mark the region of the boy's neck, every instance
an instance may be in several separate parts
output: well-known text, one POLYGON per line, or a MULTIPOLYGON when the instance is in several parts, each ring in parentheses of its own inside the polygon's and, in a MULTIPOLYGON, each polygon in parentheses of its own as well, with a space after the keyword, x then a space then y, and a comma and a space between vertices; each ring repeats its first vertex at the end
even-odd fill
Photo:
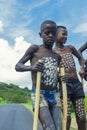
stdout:
POLYGON ((43 47, 49 50, 52 50, 52 47, 54 46, 50 45, 43 44, 43 47))
POLYGON ((56 43, 56 48, 62 48, 60 49, 64 48, 64 44, 62 43, 56 43))

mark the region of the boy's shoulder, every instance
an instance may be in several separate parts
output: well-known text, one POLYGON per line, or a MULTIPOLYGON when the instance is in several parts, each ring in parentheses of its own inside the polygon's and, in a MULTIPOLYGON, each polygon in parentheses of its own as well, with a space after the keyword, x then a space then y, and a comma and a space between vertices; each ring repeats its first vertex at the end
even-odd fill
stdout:
POLYGON ((71 45, 68 45, 64 47, 70 48, 73 48, 75 46, 71 45))
POLYGON ((75 47, 71 45, 67 45, 65 46, 63 47, 65 48, 56 48, 58 47, 54 48, 55 53, 56 52, 65 51, 63 52, 68 51, 70 51, 74 49, 75 47))
POLYGON ((68 45, 65 47, 72 51, 72 50, 76 48, 72 45, 68 45))
POLYGON ((39 47, 39 45, 33 44, 35 45, 31 45, 28 49, 29 53, 36 53, 34 52, 38 51, 39 47))

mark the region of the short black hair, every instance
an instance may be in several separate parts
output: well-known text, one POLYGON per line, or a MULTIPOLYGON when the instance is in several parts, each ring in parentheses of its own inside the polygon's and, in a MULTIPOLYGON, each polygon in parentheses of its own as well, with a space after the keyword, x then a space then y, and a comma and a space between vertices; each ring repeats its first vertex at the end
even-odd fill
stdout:
POLYGON ((47 20, 43 22, 42 23, 40 29, 42 33, 43 29, 43 28, 45 24, 51 24, 55 26, 57 29, 57 26, 55 22, 51 20, 47 20))
POLYGON ((64 26, 60 25, 61 26, 57 26, 57 30, 58 29, 62 28, 67 30, 68 29, 64 26))

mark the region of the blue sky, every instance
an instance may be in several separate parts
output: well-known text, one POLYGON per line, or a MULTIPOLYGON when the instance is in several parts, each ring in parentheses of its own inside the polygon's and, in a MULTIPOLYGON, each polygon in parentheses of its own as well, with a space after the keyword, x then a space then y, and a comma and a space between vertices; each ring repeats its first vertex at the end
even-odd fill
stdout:
MULTIPOLYGON (((2 62, 0 66, 1 76, 1 81, 4 81, 9 83, 12 82, 17 84, 21 86, 26 86, 31 85, 30 76, 28 73, 20 74, 17 72, 15 72, 14 67, 17 62, 19 59, 24 53, 27 48, 32 44, 41 44, 42 42, 38 34, 40 30, 40 24, 45 20, 49 20, 47 19, 54 20, 58 25, 62 25, 67 27, 68 31, 68 39, 66 44, 70 44, 74 45, 77 49, 87 41, 87 0, 82 1, 78 0, 43 0, 45 1, 39 0, 8 0, 10 1, 4 0, 0 0, 0 59, 2 62)), ((84 52, 84 57, 87 58, 87 51, 84 52)), ((76 60, 77 66, 78 69, 78 64, 76 60)))

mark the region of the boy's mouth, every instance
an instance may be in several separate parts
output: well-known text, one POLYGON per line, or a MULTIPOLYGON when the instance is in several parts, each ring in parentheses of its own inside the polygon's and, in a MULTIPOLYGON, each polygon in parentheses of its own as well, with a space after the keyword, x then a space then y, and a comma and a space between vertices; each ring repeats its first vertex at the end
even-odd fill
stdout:
POLYGON ((48 39, 47 41, 51 43, 55 42, 54 41, 53 39, 48 39))

